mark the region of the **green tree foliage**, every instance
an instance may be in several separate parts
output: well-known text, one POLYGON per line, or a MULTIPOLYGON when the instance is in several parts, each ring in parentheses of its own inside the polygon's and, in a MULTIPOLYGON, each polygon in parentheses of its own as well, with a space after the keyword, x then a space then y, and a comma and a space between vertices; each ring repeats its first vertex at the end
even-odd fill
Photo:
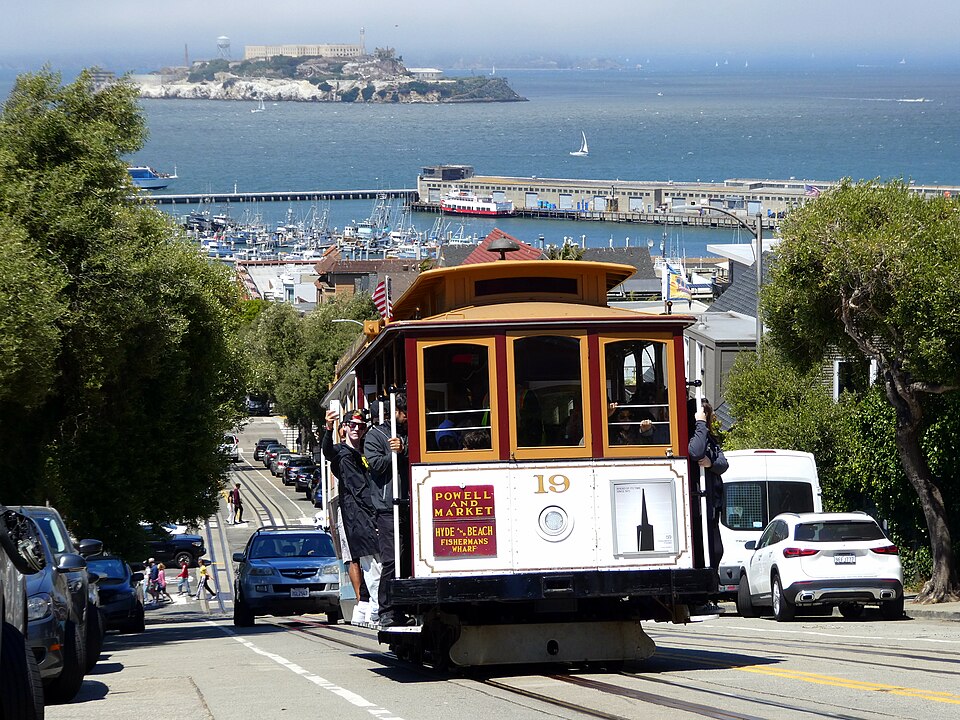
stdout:
POLYGON ((248 353, 275 402, 275 410, 286 417, 289 425, 301 427, 308 434, 313 426, 323 423, 325 409, 320 403, 334 377, 335 364, 359 334, 361 328, 354 323, 332 323, 333 319, 361 320, 376 317, 376 310, 369 295, 360 294, 321 304, 315 311, 303 317, 288 304, 272 304, 263 311, 251 327, 248 345, 248 353))
POLYGON ((559 246, 551 244, 547 246, 546 257, 551 260, 578 260, 582 259, 584 252, 583 248, 567 239, 565 239, 564 243, 559 246))
POLYGON ((178 233, 165 215, 135 199, 122 156, 141 147, 146 131, 133 88, 124 82, 95 93, 86 71, 73 83, 62 87, 59 75, 45 71, 19 78, 0 116, 0 278, 5 306, 0 327, 0 347, 12 349, 15 362, 0 377, 0 445, 11 450, 0 457, 0 494, 7 503, 52 503, 73 521, 75 533, 101 538, 120 552, 137 548, 137 520, 196 519, 214 511, 227 462, 215 452, 223 431, 233 426, 242 414, 245 372, 236 332, 240 297, 238 286, 228 269, 206 262, 178 233), (36 282, 34 293, 6 292, 23 282, 36 282), (27 361, 36 374, 24 380, 27 361))
POLYGON ((960 590, 943 492, 921 443, 929 419, 924 412, 936 395, 955 394, 960 384, 960 309, 952 280, 960 271, 960 212, 956 200, 941 197, 929 199, 911 191, 905 183, 844 183, 788 216, 782 229, 783 239, 762 294, 762 307, 773 344, 792 362, 805 368, 819 363, 829 348, 876 361, 885 395, 895 414, 895 441, 902 469, 917 495, 925 517, 933 561, 932 577, 920 594, 921 601, 960 600, 960 590))

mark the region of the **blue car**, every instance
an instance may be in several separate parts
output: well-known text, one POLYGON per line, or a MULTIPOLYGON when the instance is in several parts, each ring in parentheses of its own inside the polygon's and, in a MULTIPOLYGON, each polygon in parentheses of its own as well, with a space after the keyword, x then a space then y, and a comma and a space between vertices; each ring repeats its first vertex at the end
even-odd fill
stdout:
POLYGON ((89 557, 87 563, 88 569, 99 576, 100 607, 104 621, 106 630, 115 629, 122 633, 126 632, 135 633, 143 632, 145 628, 144 600, 142 587, 143 573, 134 571, 122 558, 110 556, 89 557))

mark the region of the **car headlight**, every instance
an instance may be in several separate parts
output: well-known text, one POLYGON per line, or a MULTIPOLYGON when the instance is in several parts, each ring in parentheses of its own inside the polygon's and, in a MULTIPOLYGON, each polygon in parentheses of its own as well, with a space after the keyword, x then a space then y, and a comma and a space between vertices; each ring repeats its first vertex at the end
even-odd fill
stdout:
POLYGON ((42 619, 51 614, 52 610, 52 603, 51 596, 45 592, 29 597, 27 601, 27 617, 28 621, 34 621, 42 619))
POLYGON ((252 576, 271 576, 275 574, 275 570, 271 567, 267 566, 261 566, 259 567, 252 567, 249 574, 252 576))
POLYGON ((321 575, 325 575, 332 574, 339 575, 340 568, 339 564, 330 564, 332 565, 327 565, 320 568, 319 573, 321 575))

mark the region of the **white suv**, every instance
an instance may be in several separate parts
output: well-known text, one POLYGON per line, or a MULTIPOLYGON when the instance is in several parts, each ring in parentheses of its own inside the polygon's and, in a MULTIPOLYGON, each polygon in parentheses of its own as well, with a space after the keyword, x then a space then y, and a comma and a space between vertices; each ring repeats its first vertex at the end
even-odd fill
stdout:
POLYGON ((845 618, 860 617, 866 604, 878 605, 883 619, 897 619, 903 616, 904 599, 901 565, 897 547, 890 542, 874 519, 863 513, 783 513, 771 520, 756 543, 749 541, 745 548, 753 551, 741 575, 737 599, 737 610, 744 616, 757 616, 762 606, 770 606, 777 621, 789 620, 806 609, 838 607, 845 618))
POLYGON ((220 446, 220 451, 232 462, 239 462, 240 458, 239 439, 237 435, 233 434, 225 434, 223 437, 223 441, 220 446))

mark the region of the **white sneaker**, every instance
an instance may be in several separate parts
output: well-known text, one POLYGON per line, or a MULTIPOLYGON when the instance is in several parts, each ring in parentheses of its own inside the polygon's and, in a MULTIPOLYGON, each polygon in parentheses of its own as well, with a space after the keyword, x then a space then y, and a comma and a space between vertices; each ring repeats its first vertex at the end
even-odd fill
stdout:
POLYGON ((364 623, 368 621, 369 602, 359 602, 355 605, 352 617, 352 624, 364 623))

